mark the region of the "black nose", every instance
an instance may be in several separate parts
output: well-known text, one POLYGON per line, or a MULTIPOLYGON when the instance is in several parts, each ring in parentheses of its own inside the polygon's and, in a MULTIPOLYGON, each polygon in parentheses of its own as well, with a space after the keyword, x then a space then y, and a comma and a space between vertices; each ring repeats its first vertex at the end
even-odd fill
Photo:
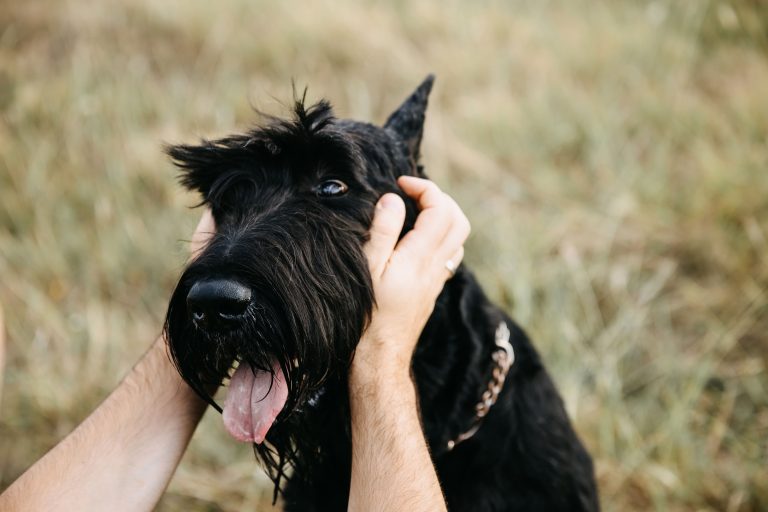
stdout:
POLYGON ((231 327, 237 325, 245 312, 251 300, 251 289, 236 281, 229 279, 211 279, 196 282, 189 291, 187 298, 187 307, 191 318, 198 327, 204 328, 231 327))

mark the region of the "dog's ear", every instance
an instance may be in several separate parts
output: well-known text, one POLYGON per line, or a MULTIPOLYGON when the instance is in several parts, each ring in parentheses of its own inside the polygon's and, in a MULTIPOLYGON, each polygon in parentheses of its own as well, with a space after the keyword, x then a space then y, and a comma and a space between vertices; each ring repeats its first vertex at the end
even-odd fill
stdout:
POLYGON ((429 94, 432 88, 435 77, 431 73, 395 112, 391 114, 385 123, 384 128, 393 132, 405 143, 409 153, 414 162, 418 162, 424 123, 429 94))
POLYGON ((207 202, 212 185, 222 172, 222 147, 204 139, 200 145, 168 145, 164 148, 166 153, 170 156, 174 164, 181 170, 180 177, 180 183, 189 190, 195 190, 201 193, 203 202, 207 202))

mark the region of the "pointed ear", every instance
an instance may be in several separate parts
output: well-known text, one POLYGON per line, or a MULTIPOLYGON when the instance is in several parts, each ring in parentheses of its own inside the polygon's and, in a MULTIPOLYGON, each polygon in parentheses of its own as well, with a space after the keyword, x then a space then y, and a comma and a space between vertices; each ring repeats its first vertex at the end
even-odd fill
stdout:
POLYGON ((385 128, 395 133, 406 145, 409 155, 413 158, 414 162, 418 162, 428 97, 434 81, 434 75, 430 74, 396 111, 391 114, 384 125, 385 128))
POLYGON ((181 171, 179 178, 180 183, 189 190, 201 192, 203 203, 207 202, 210 190, 213 184, 222 171, 221 166, 222 158, 221 149, 209 141, 203 140, 199 146, 187 145, 165 145, 165 151, 171 158, 173 162, 181 171))

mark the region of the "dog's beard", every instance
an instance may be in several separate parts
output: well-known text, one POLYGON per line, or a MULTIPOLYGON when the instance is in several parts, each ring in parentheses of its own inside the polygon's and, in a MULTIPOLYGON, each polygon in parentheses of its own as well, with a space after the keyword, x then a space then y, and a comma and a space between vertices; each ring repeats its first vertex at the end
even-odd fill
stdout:
MULTIPOLYGON (((213 396, 218 386, 238 368, 237 385, 252 385, 252 393, 241 392, 241 397, 264 398, 265 403, 247 406, 264 407, 264 411, 251 409, 250 433, 240 440, 262 441, 265 424, 255 425, 262 416, 276 415, 274 423, 268 418, 266 443, 256 445, 255 449, 277 487, 287 467, 300 465, 303 446, 312 446, 301 420, 302 407, 319 392, 327 380, 344 376, 356 345, 368 320, 373 303, 373 293, 362 243, 366 233, 361 229, 338 230, 304 223, 291 228, 240 230, 235 235, 223 230, 213 238, 202 254, 185 270, 170 301, 165 328, 170 355, 184 380, 206 401, 221 411, 213 396), (251 288, 253 299, 240 322, 230 330, 209 331, 198 328, 190 319, 185 300, 193 284, 199 280, 221 275, 234 277, 251 288)), ((241 417, 235 421, 241 427, 249 424, 241 417)))

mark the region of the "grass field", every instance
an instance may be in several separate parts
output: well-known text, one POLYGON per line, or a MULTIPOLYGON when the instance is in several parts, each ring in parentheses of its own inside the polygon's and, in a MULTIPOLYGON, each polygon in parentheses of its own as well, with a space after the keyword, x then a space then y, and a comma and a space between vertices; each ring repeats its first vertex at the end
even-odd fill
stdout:
MULTIPOLYGON (((168 298, 186 256, 185 244, 200 214, 188 209, 196 200, 175 184, 175 171, 161 152, 161 143, 221 135, 255 122, 254 107, 280 115, 291 96, 290 81, 309 86, 310 98, 328 97, 342 116, 381 121, 429 71, 437 74, 423 150, 428 173, 463 205, 475 228, 466 257, 488 290, 532 334, 560 388, 579 433, 594 456, 605 511, 768 511, 768 35, 768 7, 760 0, 625 0, 314 2, 147 0, 86 2, 39 0, 0 3, 0 303, 5 315, 7 342, 0 411, 0 491, 95 408, 159 332, 168 298)), ((207 414, 159 509, 164 510, 264 510, 271 495, 249 449, 227 439, 217 414, 207 414)))

